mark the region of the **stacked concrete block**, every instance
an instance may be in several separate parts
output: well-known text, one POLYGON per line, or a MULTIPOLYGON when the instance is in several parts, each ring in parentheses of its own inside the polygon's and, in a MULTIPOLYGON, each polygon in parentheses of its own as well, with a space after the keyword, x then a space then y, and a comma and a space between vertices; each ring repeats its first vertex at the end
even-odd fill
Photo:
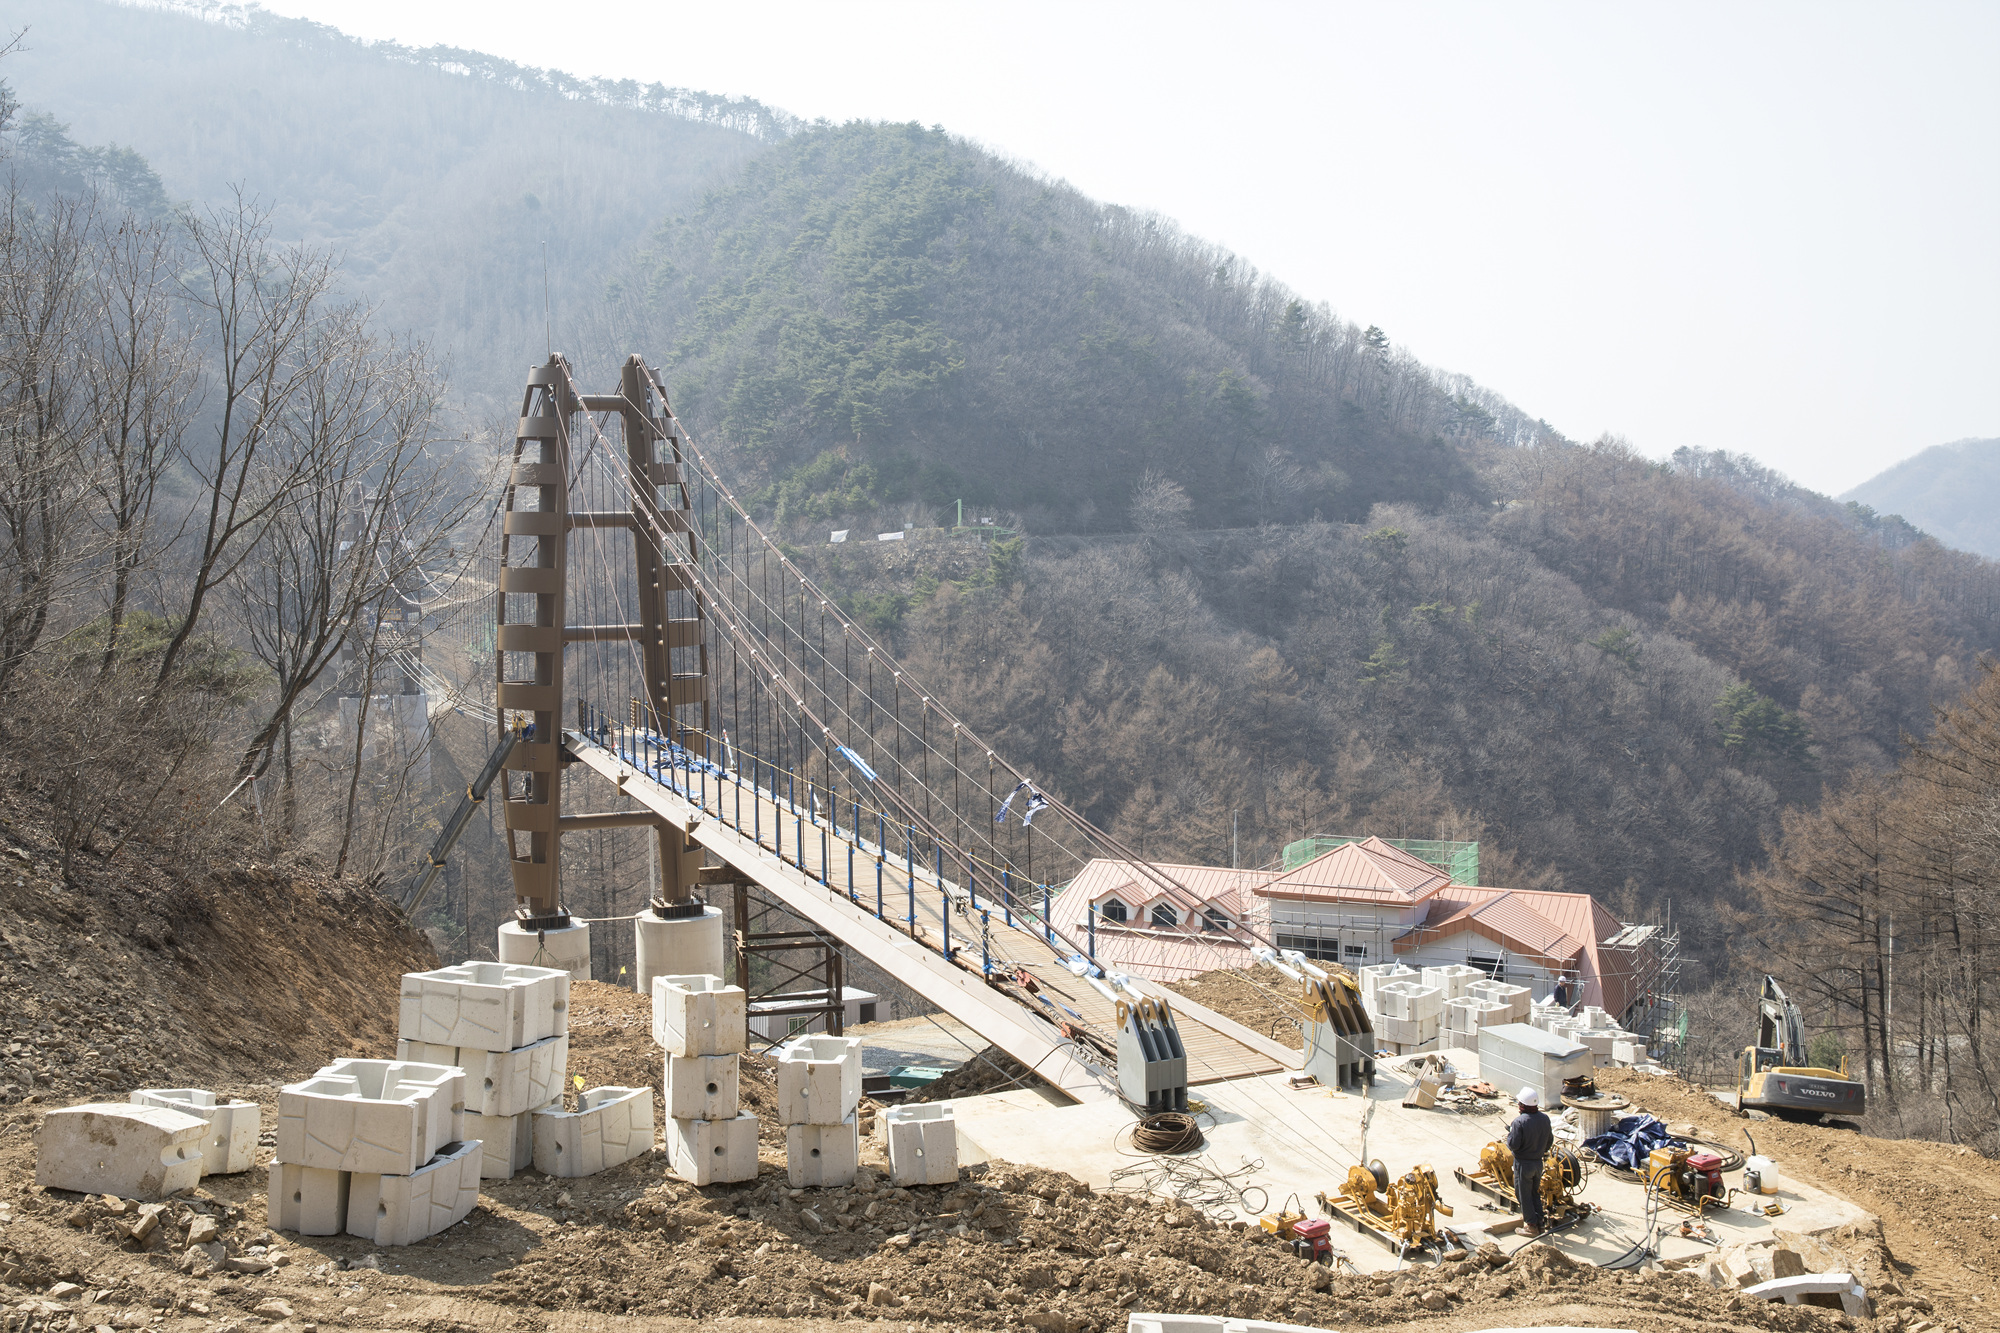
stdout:
POLYGON ((1585 1006, 1577 1016, 1586 1028, 1594 1030, 1616 1028, 1617 1024, 1610 1014, 1599 1006, 1585 1006))
POLYGON ((348 1192, 346 1232, 381 1246, 405 1246, 434 1235, 464 1219, 478 1202, 483 1145, 475 1141, 453 1144, 416 1171, 400 1175, 352 1172, 348 1192))
POLYGON ((1504 1005, 1509 1013, 1508 1022, 1527 1022, 1531 1019, 1532 994, 1529 988, 1491 980, 1470 982, 1464 989, 1463 995, 1504 1005))
POLYGON ((1441 990, 1447 1000, 1459 998, 1466 994, 1466 987, 1487 980, 1488 974, 1481 969, 1463 964, 1448 964, 1440 966, 1427 966, 1422 969, 1422 984, 1441 990))
POLYGON ((487 1116, 469 1112, 462 1117, 461 1133, 466 1141, 477 1140, 482 1143, 481 1177, 487 1179, 508 1179, 533 1163, 532 1112, 506 1116, 487 1116))
POLYGON ((268 1225, 274 1229, 312 1236, 337 1235, 346 1229, 352 1173, 342 1171, 275 1162, 270 1167, 267 1207, 268 1225))
POLYGON ((1444 996, 1441 990, 1410 980, 1377 983, 1375 991, 1376 1012, 1375 1031, 1377 1039, 1401 1052, 1434 1047, 1441 1035, 1444 996))
POLYGON ((1552 998, 1533 1002, 1530 1008, 1528 1021, 1531 1026, 1544 1031, 1552 1030, 1556 1024, 1569 1022, 1571 1017, 1565 1007, 1557 1003, 1552 998))
POLYGON ((513 1051, 567 1032, 567 1016, 571 979, 565 971, 515 964, 476 962, 403 976, 398 1037, 434 1045, 490 1051, 513 1051))
POLYGON ((653 1040, 671 1055, 739 1055, 747 1046, 747 994, 739 987, 725 984, 718 975, 672 975, 653 978, 653 1040))
POLYGON ((567 1074, 567 1017, 572 976, 565 970, 506 963, 475 962, 402 976, 398 1058, 454 1066, 464 1071, 466 1124, 461 1137, 482 1142, 480 1174, 487 1179, 507 1179, 532 1161, 532 1113, 560 1099, 567 1074))
POLYGON ((856 1111, 861 1091, 861 1041, 857 1038, 803 1035, 773 1051, 777 1069, 780 1118, 787 1130, 787 1164, 792 1188, 851 1185, 858 1166, 859 1149, 856 1111))
POLYGON ((124 1103, 91 1103, 52 1110, 35 1132, 37 1185, 50 1188, 152 1201, 194 1188, 200 1177, 209 1121, 171 1108, 124 1103))
POLYGON ((958 1164, 955 1116, 949 1102, 892 1107, 886 1113, 887 1154, 892 1183, 899 1187, 957 1182, 958 1164))
POLYGON ((666 1137, 673 1174, 697 1186, 751 1180, 758 1174, 758 1117, 740 1110, 740 1055, 747 1043, 747 999, 741 987, 725 985, 719 975, 658 975, 652 982, 654 1040, 665 1050, 664 1088, 668 1114, 666 1137))
POLYGON ((1365 966, 1357 970, 1364 1010, 1372 1016, 1376 1015, 1374 998, 1377 988, 1384 984, 1406 981, 1420 981, 1420 973, 1399 963, 1390 963, 1365 966))
POLYGON ((322 1236, 344 1231, 380 1244, 406 1245, 427 1237, 463 1218, 476 1201, 484 1143, 463 1136, 465 1074, 461 1068, 413 1061, 342 1060, 321 1069, 313 1078, 280 1088, 276 1159, 271 1163, 267 1212, 274 1226, 322 1236))
POLYGON ((533 1112, 533 1158, 536 1169, 551 1177, 575 1177, 591 1175, 618 1165, 651 1150, 655 1138, 651 1086, 633 1088, 610 1086, 582 1091, 577 1111, 564 1111, 558 1104, 533 1112))
POLYGON ((742 1112, 729 1119, 669 1119, 667 1131, 668 1147, 674 1175, 696 1186, 753 1180, 758 1172, 758 1141, 760 1122, 754 1114, 742 1112))
POLYGON ((1635 1038, 1627 1040, 1614 1040, 1612 1049, 1613 1063, 1620 1066, 1634 1066, 1647 1063, 1649 1058, 1646 1043, 1635 1038))
MULTIPOLYGON (((1445 1001, 1443 1029, 1448 1036, 1464 1038, 1475 1037, 1479 1029, 1485 1026, 1513 1021, 1508 1008, 1498 1003, 1469 996, 1445 1001)), ((1452 1045, 1472 1045, 1470 1041, 1452 1041, 1452 1045)))
POLYGON ((203 1142, 201 1170, 202 1176, 234 1174, 252 1167, 260 1129, 260 1110, 256 1103, 221 1097, 205 1089, 140 1089, 132 1092, 128 1100, 135 1105, 160 1107, 200 1118, 208 1124, 208 1133, 203 1142))
POLYGON ((665 1056, 664 1081, 667 1116, 671 1119, 727 1120, 735 1117, 740 1109, 739 1057, 734 1054, 706 1056, 669 1055, 665 1056))
POLYGON ((276 1161, 311 1167, 392 1175, 409 1175, 428 1163, 445 1144, 458 1141, 464 1097, 464 1072, 455 1067, 396 1061, 349 1059, 322 1068, 312 1079, 284 1086, 279 1092, 276 1161))

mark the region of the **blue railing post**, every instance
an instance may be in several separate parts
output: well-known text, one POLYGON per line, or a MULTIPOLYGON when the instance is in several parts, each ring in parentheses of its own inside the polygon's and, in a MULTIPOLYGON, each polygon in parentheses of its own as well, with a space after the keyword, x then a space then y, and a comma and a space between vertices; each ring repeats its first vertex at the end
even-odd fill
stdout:
POLYGON ((1011 917, 1011 877, 1010 870, 1003 868, 1002 875, 1002 884, 1003 920, 1011 928, 1013 924, 1011 917))
POLYGON ((950 932, 949 918, 950 914, 950 903, 947 891, 940 887, 941 901, 941 918, 942 928, 941 939, 942 951, 945 957, 949 962, 951 955, 950 932))
MULTIPOLYGON (((753 766, 753 841, 761 848, 761 812, 762 796, 758 769, 753 766)), ((760 760, 752 763, 761 764, 760 760)))
POLYGON ((828 832, 823 826, 821 832, 821 849, 822 853, 819 879, 823 886, 830 885, 830 846, 828 832))
POLYGON ((877 887, 875 914, 879 920, 884 919, 885 908, 884 858, 878 843, 878 853, 875 860, 877 887))
POLYGON ((913 932, 916 924, 916 899, 914 875, 914 826, 909 826, 906 830, 906 886, 908 897, 908 923, 913 932))
POLYGON ((847 846, 847 895, 851 902, 855 901, 854 868, 855 848, 851 842, 847 846))
POLYGON ((1086 904, 1086 910, 1088 934, 1088 956, 1091 962, 1095 963, 1095 927, 1096 907, 1092 904, 1086 904))
POLYGON ((1043 899, 1042 910, 1046 941, 1052 947, 1054 942, 1051 912, 1051 897, 1049 885, 1045 884, 1041 886, 1043 899))

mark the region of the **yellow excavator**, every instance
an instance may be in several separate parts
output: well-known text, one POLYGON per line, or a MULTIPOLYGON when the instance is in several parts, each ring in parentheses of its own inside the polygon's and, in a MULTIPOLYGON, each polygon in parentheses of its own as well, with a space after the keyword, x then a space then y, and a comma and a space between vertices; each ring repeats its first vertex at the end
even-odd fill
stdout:
POLYGON ((1809 1064, 1802 1016, 1772 976, 1766 975, 1760 991, 1758 1044, 1744 1049, 1739 1056, 1739 1106, 1793 1118, 1803 1115, 1862 1116, 1867 1108, 1865 1084, 1850 1075, 1844 1054, 1838 1071, 1809 1064))

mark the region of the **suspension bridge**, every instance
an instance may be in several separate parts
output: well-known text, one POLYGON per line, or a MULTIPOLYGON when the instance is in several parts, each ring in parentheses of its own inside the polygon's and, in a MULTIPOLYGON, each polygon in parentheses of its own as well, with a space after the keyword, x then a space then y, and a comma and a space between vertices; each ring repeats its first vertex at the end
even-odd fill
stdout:
MULTIPOLYGON (((1099 828, 992 748, 905 669, 759 527, 673 413, 660 374, 636 355, 623 364, 613 393, 585 393, 560 354, 528 374, 510 469, 494 511, 492 755, 403 900, 414 913, 478 802, 497 791, 517 909, 500 943, 545 958, 581 926, 564 907, 561 844, 564 835, 642 826, 657 834, 657 890, 637 926, 713 921, 703 895, 712 885, 753 884, 819 935, 870 961, 1080 1102, 1118 1096, 1117 1033, 1138 990, 1099 968, 1091 923, 1080 938, 1052 923, 1056 889, 1093 856, 1115 857, 1179 909, 1180 929, 1224 961, 1276 949, 1245 922, 1217 918, 1194 892, 1099 828), (600 779, 630 810, 565 814, 566 769, 600 779)), ((1300 1053, 1186 999, 1172 996, 1191 1084, 1297 1068, 1300 1053)), ((432 690, 471 695, 412 661, 432 690)))

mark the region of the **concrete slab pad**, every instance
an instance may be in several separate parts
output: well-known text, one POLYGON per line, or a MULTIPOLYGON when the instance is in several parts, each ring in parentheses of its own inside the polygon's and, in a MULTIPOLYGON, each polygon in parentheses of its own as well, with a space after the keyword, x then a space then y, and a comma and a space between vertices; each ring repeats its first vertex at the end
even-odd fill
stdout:
MULTIPOLYGON (((1377 1157, 1395 1173, 1425 1162, 1437 1169, 1442 1199, 1455 1213, 1439 1222, 1471 1233, 1507 1218, 1498 1205, 1458 1184, 1452 1169, 1476 1167, 1481 1147, 1503 1135, 1514 1110, 1510 1101, 1480 1115, 1401 1106, 1412 1079, 1386 1063, 1366 1096, 1322 1088, 1293 1091, 1282 1074, 1204 1085, 1196 1091, 1209 1110, 1199 1117, 1208 1143, 1190 1159, 1240 1182, 1234 1206, 1210 1210, 1218 1220, 1245 1220, 1279 1209, 1295 1193, 1313 1213, 1316 1193, 1336 1191, 1351 1166, 1377 1157)), ((1059 1106, 1019 1090, 953 1100, 961 1165, 996 1159, 1067 1171, 1099 1189, 1110 1187, 1113 1172, 1136 1165, 1124 1132, 1134 1120, 1130 1111, 1114 1103, 1059 1106)), ((1604 1209, 1584 1223, 1541 1240, 1584 1262, 1601 1263, 1621 1258, 1647 1234, 1644 1188, 1597 1170, 1587 1181, 1581 1198, 1604 1209)), ((1775 1220, 1741 1209, 1708 1212, 1707 1221, 1726 1244, 1770 1239, 1776 1228, 1812 1233, 1867 1221, 1864 1210, 1836 1197, 1786 1180, 1776 1200, 1791 1210, 1775 1220)), ((1389 1249, 1348 1230, 1336 1233, 1336 1244, 1361 1271, 1392 1270, 1398 1263, 1389 1249)), ((1713 1248, 1670 1232, 1658 1244, 1664 1259, 1705 1257, 1713 1248)), ((1445 1053, 1467 1081, 1478 1077, 1477 1053, 1456 1048, 1445 1053)))

